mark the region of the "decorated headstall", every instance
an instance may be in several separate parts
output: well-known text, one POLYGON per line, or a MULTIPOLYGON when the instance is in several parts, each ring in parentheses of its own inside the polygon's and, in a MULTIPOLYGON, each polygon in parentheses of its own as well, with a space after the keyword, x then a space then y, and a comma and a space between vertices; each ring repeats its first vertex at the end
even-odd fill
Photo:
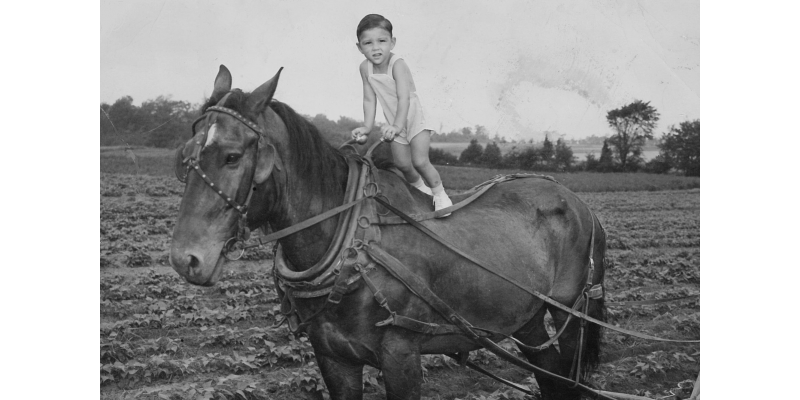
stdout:
MULTIPOLYGON (((180 182, 186 182, 189 172, 194 170, 203 181, 228 204, 240 214, 239 226, 237 236, 228 240, 240 241, 249 239, 249 230, 246 226, 247 211, 253 191, 252 186, 244 203, 239 205, 233 196, 224 193, 219 186, 212 181, 200 166, 200 159, 201 153, 206 144, 210 129, 215 123, 219 113, 226 114, 232 117, 246 126, 258 135, 258 140, 256 146, 256 159, 258 159, 258 144, 264 135, 263 130, 255 123, 249 120, 236 111, 222 106, 211 106, 206 109, 205 113, 192 124, 193 138, 182 148, 178 149, 175 160, 176 168, 175 173, 180 182), (197 124, 205 120, 205 129, 199 134, 196 129, 197 124)), ((227 95, 217 104, 224 104, 227 95)), ((256 169, 256 162, 252 168, 256 169)))

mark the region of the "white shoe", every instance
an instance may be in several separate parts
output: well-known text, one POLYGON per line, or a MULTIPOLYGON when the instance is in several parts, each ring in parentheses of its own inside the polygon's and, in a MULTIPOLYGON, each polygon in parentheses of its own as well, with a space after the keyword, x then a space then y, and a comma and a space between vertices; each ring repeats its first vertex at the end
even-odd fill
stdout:
POLYGON ((433 195, 432 191, 428 186, 423 184, 423 185, 419 187, 414 187, 423 193, 427 195, 432 196, 433 195))
MULTIPOLYGON (((442 193, 441 195, 433 196, 433 200, 435 211, 439 211, 440 210, 449 207, 453 205, 452 201, 446 193, 442 193)), ((449 216, 452 213, 447 213, 449 214, 442 215, 440 218, 449 216)))

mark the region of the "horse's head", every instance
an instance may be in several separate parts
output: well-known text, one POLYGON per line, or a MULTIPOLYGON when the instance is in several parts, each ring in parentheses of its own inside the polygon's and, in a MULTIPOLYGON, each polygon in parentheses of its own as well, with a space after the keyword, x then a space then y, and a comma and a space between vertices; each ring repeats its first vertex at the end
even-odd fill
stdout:
POLYGON ((249 95, 244 95, 240 90, 231 91, 231 73, 222 65, 215 81, 213 92, 201 118, 193 126, 195 135, 176 152, 176 173, 186 184, 172 238, 170 253, 170 262, 174 269, 190 283, 208 286, 213 285, 220 277, 224 260, 221 256, 227 241, 240 234, 240 222, 246 214, 253 189, 267 180, 278 160, 276 150, 265 131, 266 122, 264 115, 276 89, 280 72, 249 95))

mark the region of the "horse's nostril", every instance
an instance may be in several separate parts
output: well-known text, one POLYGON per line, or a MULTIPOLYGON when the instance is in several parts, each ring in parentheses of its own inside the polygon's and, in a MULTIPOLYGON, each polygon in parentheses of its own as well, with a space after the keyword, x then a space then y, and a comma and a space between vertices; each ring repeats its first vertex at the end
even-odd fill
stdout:
POLYGON ((200 263, 199 259, 196 257, 192 255, 189 255, 189 263, 188 265, 190 270, 192 270, 198 267, 200 263))

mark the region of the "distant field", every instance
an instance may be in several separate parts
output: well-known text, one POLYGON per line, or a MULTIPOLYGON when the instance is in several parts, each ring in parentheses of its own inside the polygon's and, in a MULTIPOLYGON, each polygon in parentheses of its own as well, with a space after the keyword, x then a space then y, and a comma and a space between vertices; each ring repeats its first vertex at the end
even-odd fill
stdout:
MULTIPOLYGON (((541 172, 541 174, 552 176, 559 182, 574 192, 609 192, 632 191, 652 191, 690 189, 700 188, 700 178, 643 173, 607 173, 587 172, 561 173, 541 172)), ((486 181, 499 174, 524 173, 538 173, 535 171, 496 169, 446 166, 436 165, 437 169, 440 173, 443 183, 446 188, 458 190, 465 190, 486 181)))
MULTIPOLYGON (((581 161, 585 160, 587 154, 594 153, 596 157, 599 157, 602 147, 601 145, 572 145, 573 154, 576 160, 581 161)), ((434 142, 430 144, 432 148, 440 149, 458 157, 465 150, 469 143, 456 143, 434 142)), ((516 147, 520 150, 532 145, 524 143, 520 144, 500 143, 498 145, 503 155, 507 154, 512 148, 516 147)), ((646 161, 654 158, 658 155, 659 151, 658 147, 645 147, 643 150, 643 157, 646 161)), ((481 145, 485 148, 485 144, 481 145)))
MULTIPOLYGON (((544 173, 552 176, 567 187, 576 192, 656 191, 665 190, 694 189, 700 187, 700 178, 642 173, 600 173, 588 172, 566 173, 544 173)), ((173 163, 174 151, 167 149, 141 148, 101 147, 100 156, 100 173, 143 175, 170 177, 174 176, 173 163)), ((446 188, 454 190, 466 190, 499 174, 520 173, 531 173, 536 171, 490 169, 483 168, 440 166, 435 167, 440 173, 446 188)))

